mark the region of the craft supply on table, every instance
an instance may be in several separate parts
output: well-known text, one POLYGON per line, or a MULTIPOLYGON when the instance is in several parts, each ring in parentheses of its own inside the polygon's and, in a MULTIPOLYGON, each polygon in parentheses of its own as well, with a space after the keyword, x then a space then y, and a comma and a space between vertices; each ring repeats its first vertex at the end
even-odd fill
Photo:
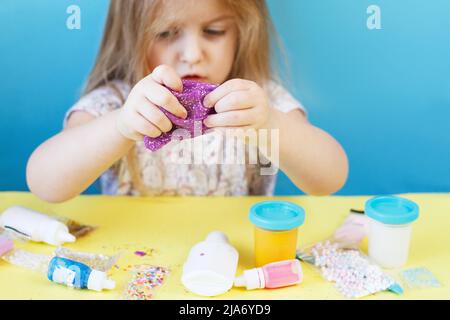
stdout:
POLYGON ((340 227, 336 230, 332 238, 333 242, 338 242, 341 247, 348 248, 358 248, 363 239, 368 235, 369 225, 369 218, 361 212, 356 213, 356 210, 352 209, 351 212, 340 227))
POLYGON ((105 272, 92 269, 88 266, 80 262, 60 257, 54 257, 50 262, 48 268, 48 280, 71 287, 81 289, 85 289, 94 290, 99 292, 105 289, 111 290, 115 288, 115 283, 113 280, 109 279, 105 272))
POLYGON ((419 208, 417 204, 409 200, 403 198, 392 196, 382 196, 373 198, 367 201, 365 207, 366 214, 369 218, 369 238, 368 249, 369 257, 376 263, 382 267, 387 268, 397 268, 401 267, 407 262, 409 251, 410 241, 412 229, 412 223, 419 217, 419 208))
POLYGON ((25 250, 15 248, 12 240, 8 237, 0 233, 0 257, 4 260, 13 265, 41 273, 47 275, 48 279, 54 282, 66 285, 70 287, 100 291, 103 289, 114 289, 115 283, 106 276, 106 272, 114 265, 118 258, 117 255, 111 257, 97 254, 76 252, 63 248, 58 248, 53 255, 36 254, 25 250), (71 257, 71 259, 66 258, 71 257))
POLYGON ((148 265, 144 264, 145 265, 137 265, 133 267, 130 271, 131 275, 131 279, 128 283, 123 294, 123 298, 126 300, 150 300, 154 298, 155 294, 155 290, 163 285, 166 277, 170 274, 170 270, 166 268, 157 266, 148 265))
POLYGON ((63 217, 55 217, 59 220, 65 224, 68 228, 70 234, 74 236, 78 239, 86 236, 97 229, 97 227, 81 223, 72 219, 67 218, 63 217))
POLYGON ((77 261, 85 264, 91 268, 99 271, 106 272, 110 270, 116 263, 120 257, 120 254, 115 254, 110 256, 108 255, 94 253, 80 252, 67 249, 67 248, 60 247, 55 250, 55 256, 77 261))
POLYGON ((260 268, 256 268, 244 271, 243 275, 235 279, 234 285, 238 287, 244 287, 248 290, 264 288, 277 288, 289 286, 301 283, 303 277, 302 270, 299 260, 289 260, 271 263, 260 268))
POLYGON ((63 223, 51 217, 30 209, 20 206, 15 206, 7 209, 0 215, 0 226, 9 232, 13 236, 17 238, 39 242, 44 242, 48 244, 57 246, 67 242, 73 242, 77 239, 70 234, 67 226, 63 223))
POLYGON ((184 129, 188 131, 187 133, 191 135, 191 139, 195 137, 196 131, 202 131, 198 133, 198 135, 203 134, 208 128, 202 123, 208 115, 216 113, 214 108, 208 108, 203 105, 203 100, 206 95, 218 87, 217 85, 189 80, 183 80, 183 92, 179 92, 169 89, 187 111, 187 119, 178 118, 168 111, 161 107, 159 108, 170 120, 173 124, 173 127, 171 131, 167 133, 162 133, 158 138, 144 137, 144 143, 147 149, 155 152, 167 144, 173 139, 179 140, 183 140, 184 135, 177 135, 173 137, 175 130, 180 129, 184 129))
POLYGON ((359 298, 382 291, 387 290, 400 294, 404 292, 399 284, 391 276, 387 274, 378 266, 370 263, 369 259, 358 250, 354 249, 341 249, 338 244, 327 241, 324 243, 319 243, 313 246, 298 252, 297 258, 301 260, 314 265, 321 273, 326 280, 336 283, 336 287, 340 293, 349 298, 359 298))
POLYGON ((441 287, 441 285, 437 278, 433 274, 430 270, 425 268, 421 267, 419 268, 412 268, 400 271, 400 275, 405 286, 410 289, 421 289, 436 288, 441 287))
POLYGON ((225 293, 232 288, 237 268, 239 255, 237 250, 231 246, 226 235, 218 231, 210 233, 205 240, 195 245, 190 251, 187 260, 183 266, 182 283, 188 290, 196 294, 204 296, 216 296, 225 293))
POLYGON ((8 237, 5 235, 3 235, 3 232, 1 228, 0 229, 0 257, 9 252, 14 248, 14 244, 12 240, 8 237))
POLYGON ((254 239, 255 261, 257 268, 273 262, 294 259, 296 255, 298 228, 304 223, 305 215, 303 208, 293 203, 282 201, 266 201, 255 204, 251 207, 249 216, 250 220, 254 225, 254 239))
POLYGON ((11 250, 7 253, 2 256, 2 259, 6 261, 12 265, 23 268, 43 274, 47 273, 49 263, 52 257, 49 255, 33 253, 22 249, 16 248, 11 250))

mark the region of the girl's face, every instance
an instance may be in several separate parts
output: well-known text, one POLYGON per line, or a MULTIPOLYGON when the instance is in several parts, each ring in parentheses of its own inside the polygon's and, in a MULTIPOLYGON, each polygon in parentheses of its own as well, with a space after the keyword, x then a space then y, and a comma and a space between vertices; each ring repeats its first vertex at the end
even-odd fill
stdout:
POLYGON ((183 79, 192 79, 205 82, 220 84, 226 81, 231 71, 234 60, 237 44, 237 30, 233 15, 222 0, 167 0, 164 5, 162 16, 177 15, 176 19, 159 32, 155 41, 149 51, 149 58, 151 70, 162 64, 168 65, 174 68, 183 79))

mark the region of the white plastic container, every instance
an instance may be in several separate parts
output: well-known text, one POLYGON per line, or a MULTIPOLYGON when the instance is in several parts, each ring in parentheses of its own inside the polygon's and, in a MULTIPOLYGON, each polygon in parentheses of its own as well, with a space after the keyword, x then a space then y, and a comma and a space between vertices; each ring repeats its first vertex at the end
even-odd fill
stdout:
POLYGON ((15 206, 7 209, 0 216, 0 226, 9 231, 12 231, 27 239, 37 242, 44 242, 51 245, 58 246, 66 242, 73 242, 77 239, 70 234, 67 226, 63 223, 41 213, 19 206, 15 206))
POLYGON ((389 196, 377 197, 366 202, 365 212, 369 218, 369 256, 372 261, 384 268, 399 268, 405 265, 408 260, 412 230, 412 222, 418 218, 419 214, 419 207, 413 202, 404 198, 389 196))
POLYGON ((216 231, 209 234, 205 240, 197 244, 191 249, 186 262, 183 267, 182 283, 189 291, 202 296, 216 296, 225 293, 232 288, 234 281, 238 263, 238 253, 236 249, 230 245, 227 236, 220 232, 216 231))

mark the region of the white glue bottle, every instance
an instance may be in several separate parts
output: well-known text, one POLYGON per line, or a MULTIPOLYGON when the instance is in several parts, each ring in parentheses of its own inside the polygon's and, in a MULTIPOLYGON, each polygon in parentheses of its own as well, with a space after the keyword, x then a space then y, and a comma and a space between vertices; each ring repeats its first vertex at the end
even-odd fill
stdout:
POLYGON ((73 242, 77 239, 70 234, 67 226, 63 223, 55 219, 41 213, 19 206, 7 208, 0 217, 0 226, 10 232, 23 238, 37 242, 44 242, 51 245, 58 246, 66 242, 73 242))
POLYGON ((182 283, 189 291, 202 296, 216 296, 225 293, 232 288, 238 264, 238 253, 236 249, 230 245, 227 236, 221 232, 216 231, 211 233, 207 236, 206 240, 195 245, 190 252, 187 260, 183 267, 182 283))

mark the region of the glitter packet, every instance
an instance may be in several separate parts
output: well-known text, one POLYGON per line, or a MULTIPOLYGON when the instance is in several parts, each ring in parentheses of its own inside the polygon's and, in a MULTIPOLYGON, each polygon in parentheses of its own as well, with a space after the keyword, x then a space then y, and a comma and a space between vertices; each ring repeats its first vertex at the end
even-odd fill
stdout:
POLYGON ((65 258, 83 263, 90 267, 92 269, 97 270, 102 272, 106 272, 110 270, 116 263, 119 258, 120 258, 120 254, 116 254, 111 256, 100 254, 80 252, 70 250, 62 247, 58 247, 55 251, 55 255, 59 257, 65 258))
POLYGON ((328 240, 327 241, 318 243, 306 249, 297 251, 297 259, 313 265, 320 271, 322 275, 327 281, 334 282, 337 289, 340 293, 349 298, 361 298, 379 292, 387 290, 400 294, 404 292, 401 286, 389 275, 382 271, 380 267, 369 262, 369 259, 360 250, 344 248, 338 243, 334 243, 328 240))
POLYGON ((85 224, 80 223, 80 222, 67 218, 63 217, 56 217, 56 219, 62 222, 68 227, 69 231, 69 233, 76 237, 78 239, 82 237, 86 236, 97 229, 97 227, 85 224))
POLYGON ((123 300, 150 300, 154 298, 155 290, 164 284, 166 277, 170 274, 170 270, 166 268, 162 267, 143 264, 144 265, 134 265, 130 271, 132 277, 126 286, 123 295, 123 300))
POLYGON ((39 273, 46 274, 48 269, 48 265, 52 257, 48 255, 40 254, 33 253, 25 250, 19 249, 14 249, 2 256, 2 259, 13 265, 31 270, 39 273))
POLYGON ((116 263, 120 256, 120 254, 109 256, 101 254, 78 252, 64 248, 58 247, 53 254, 49 255, 33 253, 19 248, 14 248, 0 257, 7 262, 13 265, 34 271, 45 274, 47 273, 50 260, 56 256, 84 263, 92 269, 103 272, 109 271, 116 263))
POLYGON ((436 288, 441 287, 441 285, 437 278, 433 274, 430 270, 425 268, 422 267, 418 268, 413 268, 404 270, 399 273, 405 286, 411 289, 421 289, 436 288))

